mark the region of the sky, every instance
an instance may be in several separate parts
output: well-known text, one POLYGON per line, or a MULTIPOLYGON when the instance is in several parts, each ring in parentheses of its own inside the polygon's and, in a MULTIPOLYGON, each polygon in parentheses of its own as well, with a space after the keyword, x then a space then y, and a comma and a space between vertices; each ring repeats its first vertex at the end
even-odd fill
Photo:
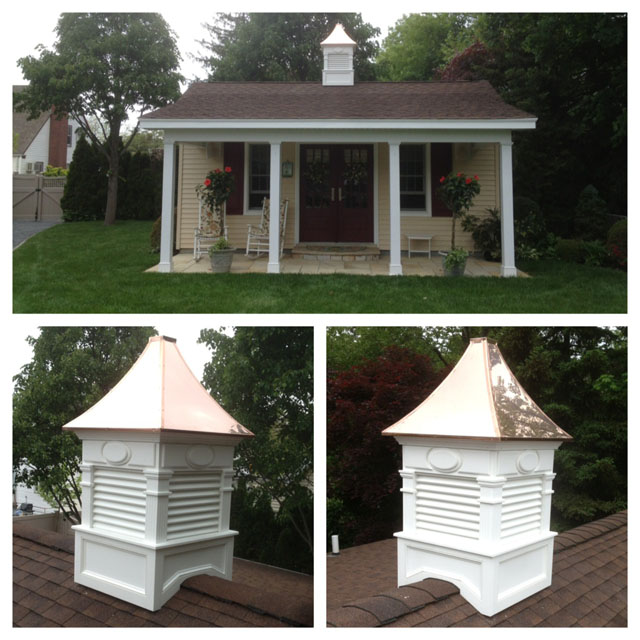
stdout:
MULTIPOLYGON (((154 322, 151 318, 138 324, 155 327, 159 334, 176 339, 178 348, 190 368, 198 380, 202 381, 202 376, 204 365, 211 360, 211 351, 204 345, 196 343, 201 329, 208 328, 223 330, 217 322, 207 322, 201 317, 175 316, 175 318, 154 322)), ((32 357, 32 350, 26 339, 30 336, 35 337, 39 335, 39 326, 47 326, 44 322, 27 322, 20 322, 20 330, 17 335, 17 339, 13 341, 9 353, 11 365, 11 376, 18 374, 22 366, 29 363, 32 357)), ((107 323, 97 321, 94 316, 76 324, 83 326, 95 326, 107 323)), ((228 323, 223 329, 230 335, 232 323, 228 323)), ((123 321, 116 326, 129 326, 123 321)), ((62 321, 54 324, 64 326, 62 321)))
MULTIPOLYGON (((55 39, 54 29, 61 11, 89 11, 93 2, 77 3, 65 3, 36 2, 23 5, 23 10, 19 5, 11 10, 17 24, 29 24, 28 31, 16 30, 6 34, 11 43, 5 47, 5 55, 9 52, 12 59, 11 84, 23 84, 24 80, 16 62, 18 58, 29 55, 37 56, 35 49, 39 43, 50 49, 55 39), (33 6, 39 7, 34 11, 33 6), (20 12, 24 17, 20 19, 20 12)), ((196 41, 207 37, 207 32, 201 25, 211 21, 216 9, 227 12, 246 10, 260 11, 264 9, 266 3, 246 2, 234 2, 211 6, 212 10, 205 10, 206 3, 195 3, 188 0, 174 4, 181 9, 164 11, 160 6, 160 12, 177 36, 178 46, 183 58, 181 72, 188 79, 205 75, 202 66, 190 59, 189 54, 197 54, 199 49, 196 41)), ((349 3, 349 10, 360 11, 364 20, 381 28, 381 39, 387 35, 388 30, 403 14, 402 7, 406 6, 409 13, 413 3, 408 2, 390 3, 376 3, 380 8, 368 9, 366 3, 362 2, 363 9, 358 9, 358 3, 349 3)), ((158 11, 158 3, 136 2, 134 8, 138 10, 158 11)), ((299 7, 301 3, 287 2, 277 2, 278 10, 284 11, 299 7)), ((323 11, 343 11, 345 7, 338 3, 326 2, 323 11)), ((119 7, 117 2, 111 4, 112 10, 131 10, 130 4, 119 7)), ((268 5, 270 10, 275 10, 272 5, 268 5)))

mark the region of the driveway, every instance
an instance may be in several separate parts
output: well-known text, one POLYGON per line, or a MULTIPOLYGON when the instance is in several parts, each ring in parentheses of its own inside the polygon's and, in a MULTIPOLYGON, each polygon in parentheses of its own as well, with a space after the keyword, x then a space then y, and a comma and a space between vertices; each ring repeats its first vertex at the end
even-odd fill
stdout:
POLYGON ((62 220, 56 221, 17 221, 13 220, 13 247, 14 249, 31 237, 41 231, 42 231, 62 222, 62 220))

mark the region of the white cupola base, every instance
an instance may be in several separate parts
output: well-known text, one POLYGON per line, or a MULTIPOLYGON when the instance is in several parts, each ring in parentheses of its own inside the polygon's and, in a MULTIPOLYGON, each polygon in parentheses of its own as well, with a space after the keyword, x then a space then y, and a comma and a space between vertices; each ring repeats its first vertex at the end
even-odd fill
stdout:
POLYGON ((86 412, 64 427, 75 432, 82 441, 82 523, 75 526, 75 582, 151 610, 157 610, 178 591, 183 580, 193 575, 206 574, 231 580, 234 536, 229 524, 232 486, 234 448, 242 439, 253 435, 220 407, 194 377, 179 353, 172 338, 152 338, 140 358, 113 390, 86 412))
POLYGON ((412 412, 384 431, 384 435, 393 435, 402 447, 403 530, 396 534, 398 541, 398 585, 407 585, 430 577, 450 581, 458 587, 462 596, 482 614, 490 616, 551 585, 554 532, 550 531, 550 516, 554 452, 569 436, 538 408, 513 376, 496 345, 486 339, 474 339, 454 369, 434 392, 412 412))

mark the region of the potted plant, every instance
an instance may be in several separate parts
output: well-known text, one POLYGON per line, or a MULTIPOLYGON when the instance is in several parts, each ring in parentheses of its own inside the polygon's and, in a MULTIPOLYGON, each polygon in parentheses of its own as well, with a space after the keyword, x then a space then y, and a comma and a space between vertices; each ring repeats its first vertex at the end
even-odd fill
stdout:
POLYGON ((230 271, 233 255, 235 250, 224 237, 221 237, 210 247, 208 252, 210 257, 212 270, 213 273, 222 273, 230 271))
POLYGON ((478 176, 468 177, 463 172, 441 177, 438 192, 439 197, 445 205, 452 213, 451 250, 443 253, 443 268, 446 275, 463 275, 469 253, 465 249, 456 247, 455 242, 456 220, 468 212, 475 197, 480 191, 478 176))

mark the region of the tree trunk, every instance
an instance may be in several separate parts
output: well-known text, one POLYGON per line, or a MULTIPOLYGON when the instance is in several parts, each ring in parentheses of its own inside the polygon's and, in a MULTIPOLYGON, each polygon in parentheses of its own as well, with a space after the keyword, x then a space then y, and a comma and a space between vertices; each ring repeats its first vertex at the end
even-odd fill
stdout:
POLYGON ((107 192, 107 198, 104 225, 110 225, 114 224, 116 217, 118 194, 120 153, 119 142, 119 122, 117 126, 112 125, 108 142, 109 148, 109 168, 107 192))
POLYGON ((451 243, 451 250, 455 250, 455 234, 456 216, 454 212, 452 212, 452 222, 451 243))

